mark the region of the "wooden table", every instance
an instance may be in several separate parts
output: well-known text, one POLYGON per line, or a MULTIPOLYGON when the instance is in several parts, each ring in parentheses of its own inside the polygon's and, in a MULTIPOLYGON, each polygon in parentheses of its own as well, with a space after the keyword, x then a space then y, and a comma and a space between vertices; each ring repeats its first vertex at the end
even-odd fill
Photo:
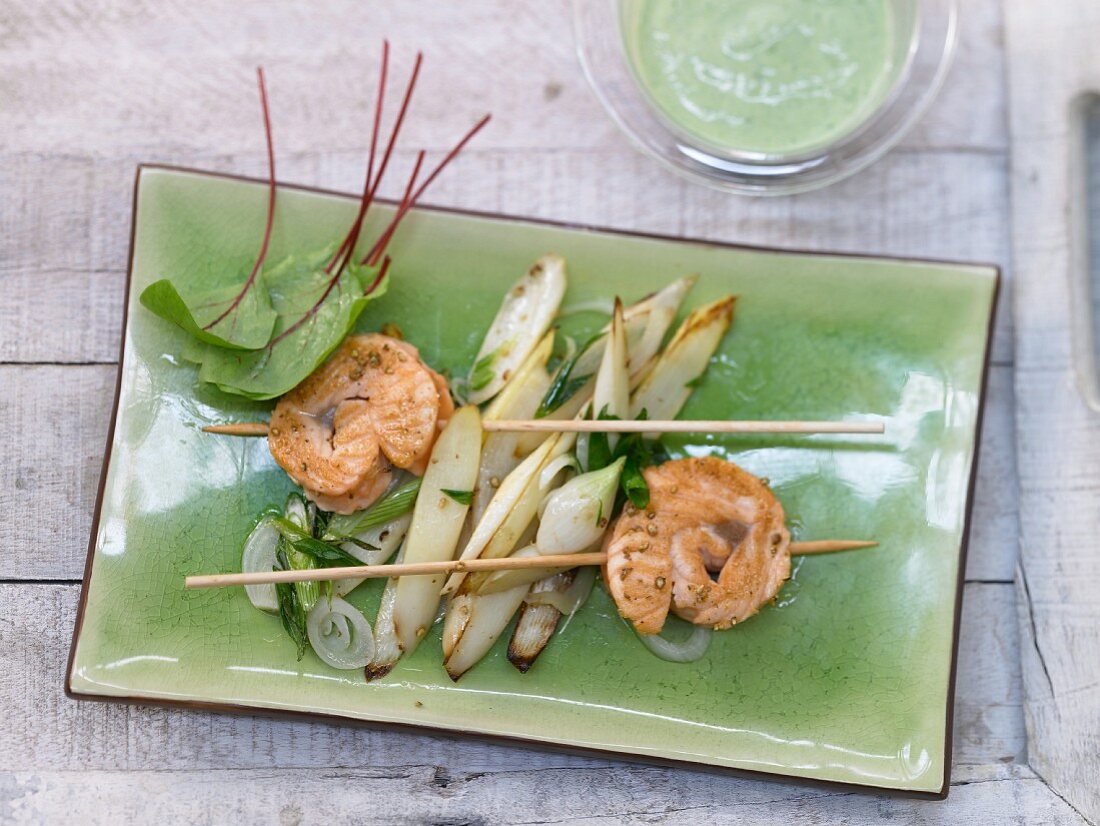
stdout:
POLYGON ((901 147, 855 179, 814 194, 766 200, 730 197, 683 183, 631 149, 588 92, 574 56, 568 4, 495 0, 447 4, 409 2, 285 4, 118 0, 96 4, 11 0, 0 7, 0 428, 5 437, 0 474, 0 821, 199 822, 536 822, 757 823, 798 817, 814 822, 939 821, 1083 823, 1083 817, 1028 766, 1015 585, 1018 525, 1013 419, 1013 330, 1008 298, 1001 303, 965 592, 954 740, 953 791, 945 803, 910 801, 676 771, 428 736, 73 701, 62 695, 63 678, 114 382, 134 169, 138 161, 161 161, 262 176, 265 164, 252 70, 261 61, 268 71, 280 179, 351 190, 361 178, 379 40, 388 35, 402 68, 419 46, 427 53, 419 96, 405 134, 406 156, 421 144, 438 153, 480 112, 492 110, 494 123, 431 190, 434 203, 751 243, 1009 263, 1009 173, 1002 10, 999 0, 966 0, 960 51, 946 92, 901 147))

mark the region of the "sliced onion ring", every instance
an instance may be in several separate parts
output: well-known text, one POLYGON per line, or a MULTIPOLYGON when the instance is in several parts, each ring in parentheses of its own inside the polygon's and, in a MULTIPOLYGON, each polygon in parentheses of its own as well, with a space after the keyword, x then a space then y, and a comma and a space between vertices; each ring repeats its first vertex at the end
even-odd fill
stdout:
POLYGON ((637 635, 641 641, 653 654, 662 659, 673 662, 685 663, 695 661, 703 657, 709 648, 713 632, 713 628, 702 626, 696 626, 691 635, 681 642, 677 643, 668 640, 658 634, 646 635, 641 634, 637 635))
POLYGON ((539 477, 539 487, 540 491, 548 491, 553 485, 555 478, 562 470, 569 468, 579 472, 579 467, 576 457, 571 453, 565 453, 551 460, 542 470, 539 477))
POLYGON ((329 599, 321 598, 308 615, 306 622, 308 636, 312 646, 319 658, 332 667, 347 670, 363 668, 374 657, 375 645, 371 625, 362 612, 340 597, 334 596, 329 599))
MULTIPOLYGON (((270 572, 275 565, 280 533, 269 518, 265 517, 259 521, 245 541, 242 554, 241 570, 245 573, 270 572)), ((264 611, 274 613, 278 611, 278 602, 275 584, 245 585, 246 593, 253 606, 264 611)))
POLYGON ((565 616, 569 617, 585 603, 592 592, 596 571, 596 566, 587 566, 578 569, 572 582, 565 591, 547 590, 533 591, 525 598, 525 602, 532 605, 548 605, 552 606, 565 616))

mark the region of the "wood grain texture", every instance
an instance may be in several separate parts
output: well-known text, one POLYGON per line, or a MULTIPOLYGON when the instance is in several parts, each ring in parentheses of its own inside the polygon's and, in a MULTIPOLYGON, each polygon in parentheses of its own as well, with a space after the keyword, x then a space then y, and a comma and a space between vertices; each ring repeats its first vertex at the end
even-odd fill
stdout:
MULTIPOLYGON (((18 553, 0 554, 0 579, 46 579, 73 580, 81 577, 113 397, 116 369, 114 365, 15 365, 0 365, 0 385, 7 391, 0 395, 0 432, 12 435, 12 443, 23 446, 0 465, 0 511, 18 508, 27 521, 0 520, 0 547, 18 548, 18 553), (34 541, 27 539, 26 524, 35 525, 34 541)), ((1016 493, 1012 438, 1011 369, 995 366, 991 374, 966 575, 972 580, 1009 582, 1012 578, 1016 559, 1016 493)))
MULTIPOLYGON (((514 150, 623 148, 625 141, 588 90, 575 57, 568 0, 482 0, 476 3, 442 4, 424 0, 384 3, 337 0, 300 6, 249 0, 227 4, 211 0, 172 4, 125 0, 78 2, 14 0, 0 11, 0 75, 6 104, 0 112, 0 130, 8 150, 70 155, 174 150, 252 151, 260 141, 253 69, 259 63, 266 65, 278 144, 283 150, 322 153, 362 147, 383 36, 394 46, 394 77, 403 77, 417 48, 426 51, 424 74, 406 134, 411 144, 440 149, 481 111, 498 113, 481 146, 514 150)), ((996 151, 1005 148, 999 4, 993 0, 967 0, 954 76, 935 108, 904 142, 909 147, 965 147, 996 151)))
MULTIPOLYGON (((337 0, 308 4, 54 0, 0 3, 0 386, 0 429, 17 448, 0 461, 0 508, 22 515, 0 526, 0 579, 69 580, 80 577, 113 389, 135 164, 165 162, 261 176, 265 169, 252 67, 263 62, 270 82, 280 179, 349 190, 361 179, 379 39, 392 38, 400 76, 418 46, 427 52, 426 70, 397 164, 405 167, 421 144, 437 153, 480 112, 493 110, 495 121, 429 194, 434 203, 747 243, 1007 262, 1009 238, 1001 0, 965 0, 957 60, 945 92, 901 147, 855 179, 818 193, 771 200, 733 198, 687 185, 636 153, 589 94, 574 57, 568 2, 488 0, 458 4, 337 0)), ((65 820, 222 822, 277 819, 289 823, 373 818, 382 822, 772 822, 777 819, 861 823, 892 817, 904 822, 1079 823, 1080 819, 1026 767, 1014 594, 1010 585, 1017 545, 1010 318, 1001 312, 991 383, 964 607, 955 736, 955 787, 946 805, 896 801, 584 759, 427 735, 68 701, 60 688, 78 587, 28 582, 0 585, 0 822, 65 820)), ((1044 241, 1049 225, 1033 225, 1031 236, 1044 241)))
MULTIPOLYGON (((78 592, 75 585, 0 584, 6 619, 0 626, 0 718, 6 735, 0 739, 0 769, 18 770, 29 766, 53 770, 99 769, 116 770, 211 768, 229 769, 292 766, 362 768, 413 764, 442 765, 454 772, 494 771, 510 767, 619 765, 613 761, 578 758, 437 736, 388 733, 361 728, 73 701, 63 695, 64 672, 78 592)), ((1024 751, 1014 598, 1011 584, 968 584, 963 605, 959 680, 955 710, 954 766, 1005 766, 1019 759, 1024 751)))
POLYGON ((61 822, 93 797, 97 801, 80 822, 113 826, 119 822, 335 824, 368 822, 379 824, 624 824, 735 824, 745 826, 783 822, 827 824, 894 820, 909 824, 967 823, 973 826, 1034 825, 1068 826, 1085 822, 1030 771, 1021 767, 957 784, 946 804, 871 798, 842 793, 700 775, 682 775, 673 780, 660 770, 631 767, 549 771, 518 768, 507 772, 453 776, 427 765, 386 770, 350 771, 251 770, 229 774, 212 771, 72 772, 24 771, 0 774, 0 817, 9 816, 13 822, 61 822))
POLYGON ((1097 552, 1100 517, 1097 502, 1100 485, 1100 412, 1090 408, 1082 391, 1082 377, 1095 371, 1086 341, 1074 341, 1070 325, 1076 308, 1088 305, 1087 293, 1074 288, 1087 275, 1088 251, 1082 204, 1084 166, 1073 105, 1081 92, 1100 90, 1100 67, 1094 34, 1100 27, 1100 7, 1090 2, 1065 2, 1045 8, 1025 0, 1007 2, 1012 108, 1012 163, 1014 254, 1019 280, 1014 311, 1018 326, 1016 389, 1017 448, 1021 481, 1021 557, 1018 577, 1027 720, 1030 733, 1029 761, 1038 773, 1091 821, 1100 822, 1100 597, 1100 556, 1097 552))
MULTIPOLYGON (((1007 258, 1005 163, 1000 155, 949 150, 894 152, 858 177, 826 190, 788 198, 744 199, 706 190, 660 172, 648 159, 624 145, 619 151, 537 150, 519 152, 476 149, 462 155, 431 189, 425 200, 436 204, 741 243, 805 249, 851 251, 1001 263, 1007 258)), ((266 162, 258 146, 255 152, 233 155, 167 153, 163 150, 112 160, 0 154, 0 188, 14 196, 0 200, 0 269, 8 294, 0 304, 0 362, 107 362, 116 359, 128 244, 134 167, 141 161, 176 162, 216 170, 263 176, 266 162), (26 335, 29 329, 48 329, 51 335, 26 335)), ((279 158, 280 179, 349 191, 355 189, 363 173, 364 153, 360 151, 279 158)), ((994 358, 1000 365, 1011 362, 1011 326, 1007 300, 1002 299, 994 346, 994 358)), ((404 171, 413 157, 405 151, 395 159, 395 170, 404 171)), ((383 189, 395 195, 401 176, 395 175, 383 189)))
MULTIPOLYGON (((324 4, 303 14, 289 7, 274 15, 263 3, 162 5, 139 10, 120 2, 64 12, 52 3, 19 4, 0 12, 0 98, 0 190, 0 270, 11 298, 0 303, 0 361, 99 362, 114 359, 128 236, 133 167, 140 162, 167 162, 262 176, 266 169, 251 67, 262 59, 269 69, 280 179, 346 190, 355 190, 362 175, 376 47, 357 55, 331 33, 355 27, 386 33, 407 52, 422 42, 430 54, 417 102, 404 134, 403 164, 420 144, 437 150, 483 109, 497 113, 494 122, 426 198, 439 204, 756 244, 1005 262, 1007 249, 999 6, 995 0, 968 3, 955 73, 957 77, 902 148, 856 178, 819 193, 777 199, 734 198, 686 184, 635 152, 588 92, 573 53, 567 3, 524 3, 519 13, 505 0, 431 10, 432 28, 424 27, 426 4, 324 4), (23 335, 27 324, 46 322, 50 337, 23 335), (29 59, 38 49, 52 54, 46 66, 29 59), (348 73, 358 70, 363 82, 348 84, 348 73)), ((1000 318, 995 353, 1000 364, 1011 360, 1009 315, 1000 318)))

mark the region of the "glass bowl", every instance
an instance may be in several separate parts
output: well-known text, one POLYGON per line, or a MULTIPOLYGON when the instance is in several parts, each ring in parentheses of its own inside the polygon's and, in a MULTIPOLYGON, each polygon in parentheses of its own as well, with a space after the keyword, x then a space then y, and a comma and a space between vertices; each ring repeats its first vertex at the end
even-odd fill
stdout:
POLYGON ((611 117, 636 145, 680 176, 726 191, 757 195, 782 195, 819 188, 854 174, 888 152, 922 116, 942 86, 953 55, 957 34, 958 0, 894 0, 894 19, 904 21, 905 29, 893 84, 869 114, 853 128, 823 143, 786 154, 746 150, 716 145, 684 130, 663 115, 643 90, 627 53, 623 24, 625 11, 645 0, 573 0, 573 18, 577 52, 587 80, 611 117))

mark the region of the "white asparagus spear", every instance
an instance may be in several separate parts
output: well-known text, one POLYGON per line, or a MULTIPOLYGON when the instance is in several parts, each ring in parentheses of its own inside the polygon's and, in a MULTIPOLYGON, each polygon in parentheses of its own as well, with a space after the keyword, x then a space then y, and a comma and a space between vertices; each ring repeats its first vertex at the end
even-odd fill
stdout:
POLYGON ((560 255, 546 255, 538 260, 531 268, 508 292, 479 350, 469 377, 469 400, 475 404, 481 404, 499 393, 548 330, 556 315, 566 289, 566 262, 560 255))
POLYGON ((711 358, 732 322, 735 298, 728 296, 696 309, 686 319, 636 390, 631 402, 631 417, 637 419, 643 409, 649 419, 661 421, 662 426, 654 426, 652 432, 663 431, 663 421, 674 419, 692 392, 691 383, 704 373, 711 358))
MULTIPOLYGON (((452 559, 469 506, 455 500, 447 491, 472 492, 477 476, 482 437, 479 410, 470 404, 458 410, 452 417, 434 445, 415 506, 406 544, 404 561, 409 564, 452 559)), ((440 589, 444 576, 439 574, 434 576, 405 577, 398 580, 394 608, 394 625, 403 653, 410 654, 429 629, 437 613, 440 589)))
MULTIPOLYGON (((489 595, 478 595, 463 593, 456 595, 455 611, 461 618, 461 626, 456 633, 448 634, 445 627, 445 668, 453 680, 457 680, 489 651, 501 634, 529 590, 528 583, 489 595)), ((538 558, 538 552, 531 545, 520 550, 512 559, 538 558)))

